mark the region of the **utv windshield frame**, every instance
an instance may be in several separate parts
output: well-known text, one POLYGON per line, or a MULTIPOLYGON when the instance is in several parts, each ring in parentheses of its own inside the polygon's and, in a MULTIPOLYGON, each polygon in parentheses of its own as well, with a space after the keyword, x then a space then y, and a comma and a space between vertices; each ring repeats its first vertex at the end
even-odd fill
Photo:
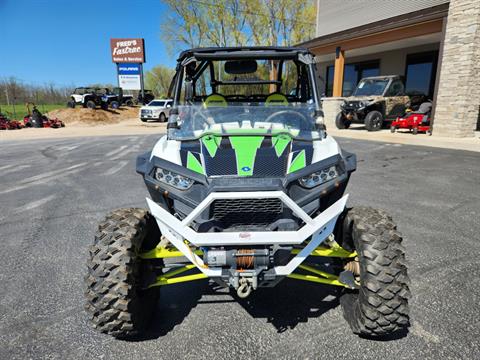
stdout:
MULTIPOLYGON (((181 53, 177 61, 176 72, 169 89, 168 96, 173 99, 173 103, 168 122, 167 129, 179 129, 176 117, 181 106, 182 91, 185 104, 194 104, 203 101, 205 96, 196 96, 194 84, 205 71, 209 71, 212 93, 217 93, 218 86, 255 85, 274 85, 277 93, 283 91, 289 102, 304 103, 309 102, 314 109, 315 117, 323 115, 321 104, 319 86, 316 80, 318 78, 313 55, 306 49, 290 47, 260 47, 238 48, 201 48, 188 50, 181 53), (275 60, 277 65, 277 78, 269 80, 218 80, 215 75, 214 61, 221 62, 231 60, 275 60), (291 89, 282 89, 282 82, 283 66, 285 61, 291 61, 297 68, 297 77, 295 95, 289 94, 291 89), (182 89, 185 83, 190 85, 182 89)), ((236 102, 245 106, 258 102, 264 102, 268 95, 251 96, 237 95, 226 95, 227 102, 236 102)))

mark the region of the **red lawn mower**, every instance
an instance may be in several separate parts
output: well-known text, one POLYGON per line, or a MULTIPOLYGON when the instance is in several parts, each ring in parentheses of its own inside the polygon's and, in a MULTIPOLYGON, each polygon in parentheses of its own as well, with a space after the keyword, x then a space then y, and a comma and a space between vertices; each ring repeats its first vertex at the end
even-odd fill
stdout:
POLYGON ((428 135, 432 134, 430 126, 432 102, 428 101, 421 104, 416 112, 410 109, 401 117, 399 117, 391 123, 391 132, 394 133, 398 129, 407 129, 415 135, 419 132, 424 132, 428 135))
POLYGON ((20 129, 24 127, 24 125, 20 122, 15 120, 11 120, 9 119, 4 115, 0 113, 0 130, 11 130, 20 129))
POLYGON ((49 128, 58 128, 66 126, 62 121, 57 118, 51 119, 41 113, 36 107, 33 103, 27 103, 26 106, 29 114, 24 117, 24 127, 49 128), (34 106, 33 107, 32 111, 30 111, 30 105, 34 106))

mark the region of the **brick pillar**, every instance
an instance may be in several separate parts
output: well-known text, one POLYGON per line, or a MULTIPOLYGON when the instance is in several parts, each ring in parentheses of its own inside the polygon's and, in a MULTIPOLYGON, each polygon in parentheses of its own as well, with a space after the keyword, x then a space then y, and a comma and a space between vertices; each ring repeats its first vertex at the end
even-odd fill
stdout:
POLYGON ((434 118, 433 135, 455 137, 472 137, 476 128, 480 109, 480 0, 451 0, 450 4, 444 43, 434 118))

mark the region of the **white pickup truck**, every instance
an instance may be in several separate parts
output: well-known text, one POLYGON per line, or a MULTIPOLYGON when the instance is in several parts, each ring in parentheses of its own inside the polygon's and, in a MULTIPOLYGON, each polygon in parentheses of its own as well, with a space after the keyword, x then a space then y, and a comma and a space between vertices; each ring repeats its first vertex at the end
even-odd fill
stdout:
POLYGON ((146 122, 149 120, 153 120, 163 122, 167 121, 171 107, 173 103, 173 100, 165 99, 155 99, 146 105, 141 107, 139 114, 141 122, 146 122))

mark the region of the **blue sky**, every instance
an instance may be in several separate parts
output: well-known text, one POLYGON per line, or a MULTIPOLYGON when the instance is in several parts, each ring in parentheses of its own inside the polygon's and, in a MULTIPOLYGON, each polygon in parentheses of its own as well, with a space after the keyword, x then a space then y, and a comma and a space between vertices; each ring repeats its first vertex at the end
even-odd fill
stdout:
POLYGON ((52 82, 58 85, 85 85, 91 83, 116 83, 115 65, 111 61, 109 38, 145 38, 147 62, 144 66, 145 71, 156 65, 161 64, 174 67, 176 55, 168 55, 161 38, 160 24, 167 10, 160 0, 102 0, 98 1, 40 0, 0 0, 0 78, 14 76, 25 82, 40 85, 52 82))

